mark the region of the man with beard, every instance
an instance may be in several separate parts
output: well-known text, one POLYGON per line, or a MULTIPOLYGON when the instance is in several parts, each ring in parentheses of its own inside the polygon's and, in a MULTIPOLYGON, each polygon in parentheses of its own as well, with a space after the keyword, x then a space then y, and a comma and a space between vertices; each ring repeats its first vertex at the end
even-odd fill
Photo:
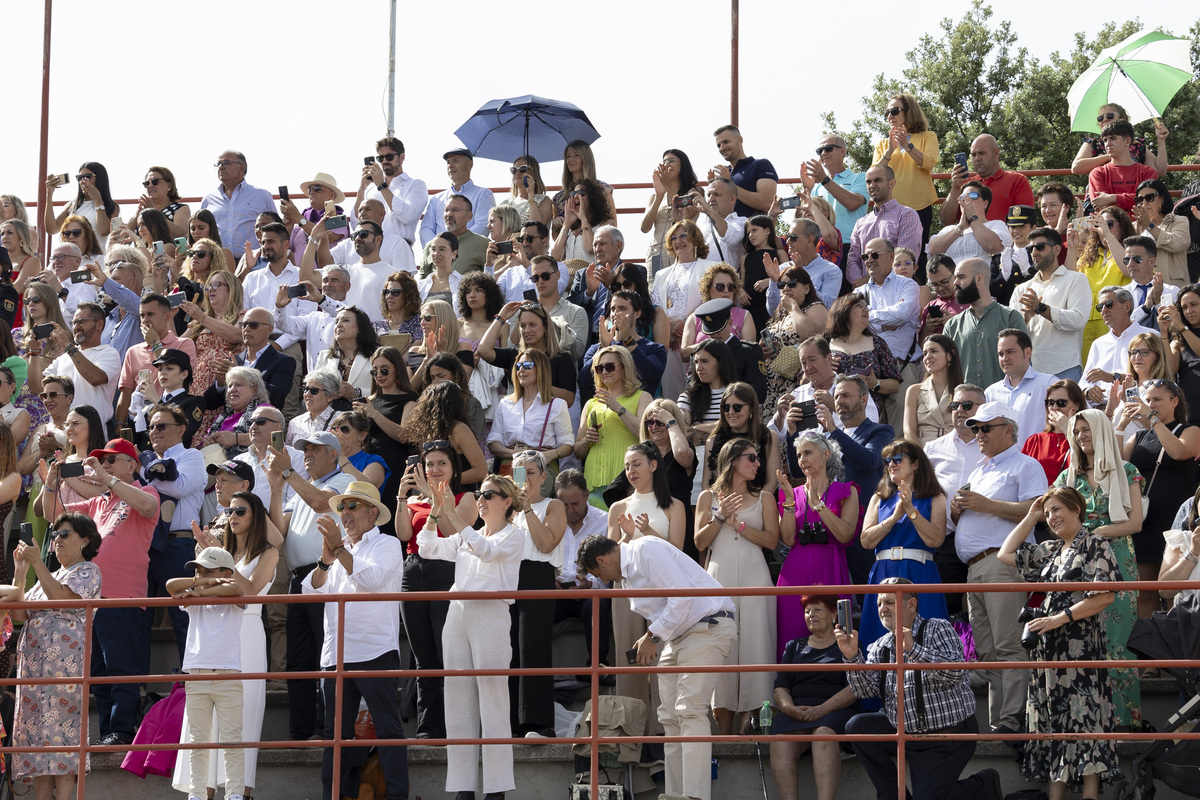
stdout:
POLYGON ((846 278, 857 287, 867 282, 869 276, 863 260, 863 254, 869 241, 881 238, 891 240, 896 248, 905 247, 915 253, 921 253, 922 227, 916 211, 900 204, 892 196, 895 184, 895 174, 891 167, 879 163, 866 171, 867 190, 873 205, 873 210, 856 222, 851 237, 850 249, 846 262, 846 278))
POLYGON ((405 147, 399 139, 389 136, 376 142, 376 163, 364 166, 355 211, 360 221, 368 219, 362 208, 369 200, 378 200, 385 209, 385 216, 380 224, 386 237, 387 245, 383 252, 387 261, 397 269, 413 272, 416 266, 412 248, 418 225, 429 199, 425 182, 411 177, 404 171, 405 147))
POLYGON ((964 381, 982 386, 990 386, 1004 377, 996 356, 995 348, 1001 331, 1012 328, 1028 331, 1020 312, 997 303, 991 295, 989 288, 991 269, 986 260, 970 258, 957 265, 954 275, 955 299, 960 303, 970 304, 970 308, 951 319, 944 328, 944 333, 952 339, 959 349, 964 381))
MULTIPOLYGON (((394 266, 381 260, 380 253, 385 237, 381 226, 373 221, 361 220, 351 237, 359 263, 344 266, 349 275, 349 285, 345 297, 345 305, 353 305, 363 310, 373 319, 381 318, 381 295, 387 276, 395 271, 394 266)), ((308 281, 314 286, 321 284, 323 278, 314 270, 308 251, 315 248, 310 245, 301 263, 300 281, 308 281)), ((313 227, 312 239, 318 241, 327 236, 323 221, 313 227)))
MULTIPOLYGON (((1051 228, 1039 228, 1030 235, 1031 258, 1038 271, 1030 280, 1017 287, 1010 302, 1011 307, 1022 312, 1033 342, 1033 368, 1039 372, 1053 374, 1058 378, 1079 381, 1082 375, 1081 353, 1084 327, 1090 315, 1091 289, 1086 275, 1059 266, 1058 255, 1063 242, 1057 231, 1051 228)), ((1030 435, 1038 431, 1026 431, 1030 435)))
POLYGON ((954 260, 944 255, 929 257, 927 265, 929 287, 933 290, 934 296, 922 310, 920 317, 919 338, 922 343, 931 335, 943 333, 945 325, 950 319, 964 311, 969 305, 956 301, 953 278, 956 265, 954 260))

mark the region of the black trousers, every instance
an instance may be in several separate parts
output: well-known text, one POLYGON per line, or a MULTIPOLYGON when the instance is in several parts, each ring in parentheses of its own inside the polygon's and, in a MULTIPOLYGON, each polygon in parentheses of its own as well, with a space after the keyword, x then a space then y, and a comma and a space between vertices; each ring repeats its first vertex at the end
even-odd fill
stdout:
MULTIPOLYGON (((419 670, 438 670, 444 668, 442 636, 450 601, 403 601, 401 605, 401 615, 407 639, 419 670)), ((426 738, 445 738, 444 678, 440 677, 417 677, 417 735, 426 738)), ((448 591, 454 583, 454 562, 423 558, 411 553, 405 560, 401 591, 448 591)))
MULTIPOLYGON (((286 626, 287 639, 286 658, 288 671, 317 671, 320 667, 320 656, 324 635, 323 625, 324 605, 320 603, 291 603, 287 605, 286 626)), ((324 720, 323 700, 318 690, 318 681, 314 679, 291 680, 287 681, 289 708, 289 733, 293 740, 307 739, 320 730, 324 720)), ((315 565, 307 565, 293 570, 289 594, 302 595, 301 583, 315 565)))
MULTIPOLYGON (((510 608, 511 619, 510 634, 513 654, 511 668, 552 667, 552 640, 556 601, 550 600, 517 600, 510 608)), ((554 679, 552 675, 509 677, 510 711, 512 730, 516 736, 531 731, 552 735, 554 731, 554 679)), ((522 560, 520 567, 518 590, 556 589, 556 569, 548 562, 522 560)))
MULTIPOLYGON (((354 727, 361 701, 365 700, 379 739, 400 739, 405 737, 399 710, 399 679, 395 677, 377 678, 354 678, 346 676, 342 681, 342 713, 340 723, 342 739, 351 740, 355 737, 354 727)), ((380 746, 378 750, 381 766, 387 786, 387 800, 408 800, 409 784, 406 745, 380 746)), ((343 795, 358 791, 362 767, 367 761, 370 750, 369 746, 343 747, 340 765, 341 778, 340 791, 343 795)), ((345 669, 367 671, 400 669, 399 652, 392 650, 373 659, 345 664, 345 669)), ((325 706, 324 737, 332 739, 334 730, 336 679, 328 678, 321 681, 325 706)), ((324 748, 321 773, 324 800, 332 800, 333 748, 324 748)))
MULTIPOLYGON (((976 748, 974 741, 909 741, 905 747, 906 762, 912 779, 912 800, 946 800, 950 798, 985 798, 989 790, 987 782, 977 773, 960 781, 959 776, 970 760, 976 748)), ((861 761, 875 787, 878 800, 898 800, 898 782, 895 762, 896 746, 891 742, 852 741, 850 745, 861 761)), ((896 729, 883 712, 856 714, 846 725, 846 734, 896 734, 896 729)), ((969 717, 961 733, 977 733, 978 726, 974 717, 969 717)))
MULTIPOLYGON (((589 665, 595 663, 592 648, 592 613, 593 601, 589 598, 563 598, 555 601, 554 624, 569 618, 579 619, 584 625, 586 645, 589 665)), ((612 601, 608 598, 602 598, 600 602, 600 631, 599 640, 600 644, 599 663, 612 666, 614 662, 610 661, 612 621, 612 601)))

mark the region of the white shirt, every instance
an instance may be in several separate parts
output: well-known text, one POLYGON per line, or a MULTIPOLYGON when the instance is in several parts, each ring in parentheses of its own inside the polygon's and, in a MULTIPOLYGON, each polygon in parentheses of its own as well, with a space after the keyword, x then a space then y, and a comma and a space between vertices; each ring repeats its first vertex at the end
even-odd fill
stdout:
MULTIPOLYGON (((530 269, 519 264, 515 264, 503 272, 497 281, 505 298, 505 302, 519 302, 524 301, 524 292, 528 290, 536 290, 530 276, 530 269)), ((566 296, 569 282, 569 270, 565 263, 558 262, 559 275, 558 288, 560 296, 566 296)), ((486 274, 494 275, 494 267, 484 266, 486 274)))
POLYGON ((306 342, 306 359, 307 371, 314 370, 320 354, 332 345, 337 312, 347 303, 330 298, 327 294, 317 310, 304 314, 287 314, 289 306, 282 309, 275 308, 275 322, 276 328, 289 335, 306 342))
MULTIPOLYGON (((982 457, 980 463, 969 475, 970 490, 992 500, 1008 502, 1026 501, 1044 494, 1048 486, 1044 469, 1036 460, 1020 452, 1020 445, 1014 445, 992 458, 982 457)), ((1001 546, 1014 527, 1014 523, 1001 517, 978 511, 965 510, 960 515, 955 538, 956 553, 964 563, 989 548, 1001 546)), ((1033 542, 1032 532, 1026 541, 1033 542)))
POLYGON ((552 398, 550 405, 536 398, 527 411, 523 400, 504 396, 498 403, 487 442, 498 442, 509 448, 519 442, 534 448, 546 449, 575 441, 567 404, 560 398, 552 398))
MULTIPOLYGON (((1085 392, 1094 384, 1085 378, 1092 369, 1098 368, 1110 373, 1128 371, 1128 349, 1134 337, 1142 333, 1160 336, 1159 331, 1131 323, 1119 337, 1110 329, 1103 335, 1092 342, 1086 363, 1083 369, 1083 377, 1078 383, 1085 392)), ((1110 388, 1108 384, 1100 383, 1101 388, 1105 390, 1106 397, 1110 388)))
MULTIPOLYGON (((564 561, 564 549, 565 535, 550 552, 542 552, 536 544, 529 530, 525 512, 514 515, 512 525, 521 528, 524 533, 524 542, 522 556, 522 561, 546 562, 554 566, 557 572, 562 569, 564 561)), ((544 523, 549 504, 552 498, 545 498, 533 504, 530 508, 538 519, 544 523)))
POLYGON ((915 281, 890 271, 881 284, 876 284, 873 278, 854 292, 867 296, 869 303, 869 320, 875 331, 885 340, 901 369, 907 360, 919 359, 922 351, 919 347, 914 349, 920 310, 919 303, 919 287, 915 281))
POLYGON ((187 447, 182 442, 164 451, 161 458, 174 460, 178 476, 175 481, 168 481, 158 478, 148 479, 148 483, 158 491, 164 502, 169 497, 176 499, 176 508, 169 526, 170 530, 190 531, 191 520, 201 520, 201 507, 208 478, 205 461, 199 450, 187 447))
POLYGON ((363 194, 364 200, 377 199, 384 203, 387 210, 383 223, 384 239, 380 255, 386 261, 405 271, 415 272, 416 266, 412 245, 416 238, 417 226, 429 202, 429 197, 426 183, 401 171, 387 183, 393 196, 390 205, 383 201, 382 193, 374 183, 367 187, 363 194))
MULTIPOLYGON (((991 254, 982 247, 975 236, 973 228, 969 226, 965 232, 954 240, 945 250, 945 254, 954 260, 956 264, 967 258, 979 258, 990 262, 991 254)), ((984 225, 998 236, 1003 247, 1007 248, 1012 245, 1012 238, 1004 221, 1000 220, 984 220, 984 225)))
POLYGON ((577 558, 579 544, 590 535, 607 536, 607 513, 589 504, 584 518, 577 532, 568 524, 563 539, 564 558, 559 577, 560 582, 565 583, 577 582, 583 588, 589 585, 600 587, 600 582, 578 569, 577 558))
POLYGON ((986 399, 990 402, 997 401, 1009 405, 1017 414, 1016 422, 1018 426, 1017 445, 1019 450, 1031 435, 1042 432, 1046 424, 1045 400, 1048 386, 1058 380, 1055 375, 1035 371, 1031 365, 1016 386, 1012 386, 1007 376, 985 389, 986 399))
POLYGON ((1081 365, 1083 330, 1091 314, 1092 294, 1090 283, 1084 274, 1059 266, 1051 275, 1049 280, 1043 280, 1039 270, 1030 280, 1016 286, 1010 299, 1009 306, 1022 314, 1021 297, 1030 289, 1049 307, 1050 320, 1037 313, 1026 321, 1033 344, 1032 366, 1040 372, 1056 374, 1081 365))
MULTIPOLYGON (((631 542, 627 542, 619 546, 621 573, 626 589, 720 589, 721 585, 690 557, 664 540, 651 536, 643 536, 631 542)), ((723 611, 732 612, 736 609, 729 596, 693 597, 672 597, 638 597, 630 599, 631 609, 648 621, 649 631, 665 640, 672 640, 688 632, 705 618, 723 611)))
POLYGON ((109 376, 107 382, 99 386, 94 386, 82 377, 71 356, 64 352, 47 366, 43 371, 43 376, 58 375, 71 378, 74 383, 74 405, 91 405, 97 412, 101 421, 107 424, 113 415, 113 402, 122 365, 121 355, 111 346, 102 344, 91 348, 81 348, 79 353, 109 376))
POLYGON ((194 669, 212 669, 241 670, 240 635, 244 610, 235 604, 207 605, 185 605, 189 620, 182 671, 186 673, 194 669))
MULTIPOLYGON (((353 574, 348 574, 339 559, 335 559, 322 586, 315 589, 312 583, 315 569, 306 576, 302 584, 303 594, 400 593, 401 587, 404 555, 402 543, 394 537, 382 534, 377 526, 363 534, 357 545, 345 536, 343 543, 353 558, 353 574)), ((343 663, 357 663, 371 660, 398 648, 400 629, 400 600, 376 600, 363 602, 346 602, 345 607, 345 622, 343 663)), ((336 665, 336 651, 338 632, 338 603, 329 602, 324 605, 324 634, 320 662, 322 669, 336 665)))
MULTIPOLYGON (((521 557, 524 546, 525 532, 523 528, 510 524, 490 536, 470 527, 448 537, 439 538, 436 532, 423 528, 417 534, 419 554, 423 557, 455 562, 455 581, 450 591, 516 591, 518 584, 521 557)), ((514 602, 513 598, 497 598, 510 605, 514 602)))
MULTIPOLYGON (((271 489, 264 464, 259 460, 252 446, 240 454, 235 456, 233 460, 249 464, 254 470, 254 487, 251 491, 261 500, 266 508, 270 508, 271 489)), ((289 457, 291 468, 304 479, 308 478, 304 465, 303 452, 289 446, 285 446, 285 451, 289 457)), ((281 508, 286 508, 293 500, 295 491, 285 480, 281 495, 281 508)))
POLYGON ((462 186, 455 190, 452 186, 429 198, 420 226, 420 236, 421 246, 425 247, 437 234, 445 230, 444 215, 445 203, 452 195, 464 195, 472 204, 472 217, 468 229, 483 237, 488 236, 487 224, 490 210, 495 206, 495 198, 490 189, 477 185, 469 178, 462 186))
MULTIPOLYGON (((929 442, 924 449, 934 469, 936 477, 948 498, 952 498, 955 492, 965 484, 969 475, 981 462, 978 439, 964 441, 955 429, 948 433, 929 442)), ((950 517, 951 507, 947 501, 947 532, 956 531, 956 525, 950 517)))
MULTIPOLYGON (((814 401, 816 388, 810 383, 804 383, 791 392, 793 402, 814 401)), ((868 419, 874 422, 879 422, 879 414, 878 409, 869 393, 867 397, 866 415, 868 419)), ((769 428, 782 436, 786 431, 786 425, 782 432, 775 424, 775 415, 773 411, 768 424, 769 428)), ((839 416, 836 413, 832 414, 836 427, 844 430, 844 426, 839 416)), ((832 394, 832 387, 828 390, 832 394)), ((799 373, 797 377, 802 377, 799 373)))
MULTIPOLYGON (((64 319, 69 327, 74 314, 79 304, 83 302, 95 302, 97 295, 97 288, 87 283, 72 283, 68 280, 62 282, 63 287, 67 289, 68 295, 65 300, 60 300, 60 306, 62 310, 64 319)), ((84 268, 81 262, 80 270, 84 268)))
MULTIPOLYGON (((329 511, 327 504, 320 510, 314 510, 299 494, 295 494, 289 503, 282 506, 283 511, 291 513, 285 540, 285 553, 288 566, 294 570, 314 563, 321 557, 323 537, 316 525, 317 517, 327 515, 334 517, 329 511)), ((330 475, 315 479, 311 475, 304 479, 313 484, 315 488, 323 490, 332 490, 338 493, 344 492, 349 486, 353 479, 347 474, 338 470, 330 475)))
POLYGON ((716 261, 699 259, 689 264, 676 264, 661 270, 654 277, 654 282, 651 288, 651 298, 653 303, 664 310, 667 317, 673 321, 684 321, 703 302, 699 289, 699 282, 706 269, 716 261))
POLYGON ((353 305, 367 313, 371 320, 382 319, 381 295, 388 275, 397 271, 392 265, 382 261, 369 264, 363 263, 345 266, 350 274, 350 287, 346 294, 345 305, 353 305))
MULTIPOLYGON (((456 271, 452 271, 447 278, 451 297, 451 303, 457 316, 460 313, 458 307, 458 286, 462 279, 462 274, 456 271)), ((417 280, 418 287, 422 304, 426 303, 432 288, 434 273, 430 272, 426 277, 417 280)))
POLYGON ((716 226, 711 217, 705 214, 701 226, 709 252, 710 259, 727 263, 736 268, 740 267, 741 258, 745 255, 743 240, 747 219, 732 212, 725 217, 726 226, 726 232, 723 237, 718 235, 716 226))
MULTIPOLYGON (((300 279, 299 267, 287 263, 278 276, 274 274, 270 266, 250 272, 243 280, 243 308, 247 310, 257 307, 274 310, 279 285, 296 285, 300 279)), ((296 299, 283 310, 287 315, 304 314, 315 311, 315 305, 312 301, 296 299)), ((276 342, 281 350, 298 341, 297 337, 285 333, 277 326, 275 332, 280 334, 276 342)))

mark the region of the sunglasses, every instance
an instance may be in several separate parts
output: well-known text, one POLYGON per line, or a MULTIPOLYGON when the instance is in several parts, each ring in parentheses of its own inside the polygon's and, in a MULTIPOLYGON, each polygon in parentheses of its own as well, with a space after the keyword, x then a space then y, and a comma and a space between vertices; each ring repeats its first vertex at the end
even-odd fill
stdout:
POLYGON ((236 507, 232 507, 228 510, 231 514, 239 517, 245 516, 251 509, 247 506, 240 506, 236 507))
POLYGON ((1179 386, 1172 381, 1165 379, 1151 379, 1143 382, 1141 387, 1146 389, 1163 387, 1168 389, 1174 396, 1179 397, 1179 386))
POLYGON ((967 197, 971 199, 979 199, 981 195, 976 191, 966 192, 967 197))
POLYGON ((876 261, 886 253, 878 252, 868 252, 863 254, 863 260, 876 261))
POLYGON ((538 237, 530 235, 525 236, 518 236, 514 238, 515 242, 523 244, 532 244, 538 237))
POLYGON ((894 106, 887 109, 885 113, 885 117, 892 117, 897 115, 901 113, 903 109, 899 107, 894 106))
POLYGON ((600 363, 595 365, 594 368, 597 373, 602 373, 607 372, 611 373, 615 372, 619 365, 615 362, 607 362, 605 363, 600 363))
POLYGON ((756 464, 760 462, 760 458, 758 454, 753 452, 742 453, 742 457, 743 457, 752 464, 756 464))
POLYGON ((534 370, 536 366, 534 361, 522 361, 514 364, 514 368, 519 371, 522 370, 534 370))
POLYGON ((403 289, 385 289, 383 293, 388 297, 395 297, 399 296, 403 294, 403 289))
MULTIPOLYGON (((267 417, 260 418, 256 418, 251 421, 251 427, 257 427, 262 426, 277 421, 267 417)), ((306 394, 311 387, 306 387, 305 389, 306 394)))
POLYGON ((183 423, 172 422, 170 423, 156 423, 149 426, 149 428, 155 432, 164 432, 167 428, 177 426, 183 426, 183 423))
POLYGON ((749 404, 743 403, 721 403, 721 411, 725 413, 740 413, 749 404))
POLYGON ((369 507, 369 504, 362 501, 351 500, 349 501, 344 501, 336 505, 336 511, 340 513, 346 510, 355 511, 362 507, 369 507))
POLYGON ((1112 120, 1117 118, 1117 114, 1114 112, 1107 112, 1096 117, 1098 123, 1103 124, 1104 122, 1112 120))
POLYGON ((1127 266, 1132 263, 1137 264, 1142 264, 1144 260, 1144 257, 1140 255, 1135 255, 1133 256, 1127 256, 1123 258, 1123 263, 1127 266))
POLYGON ((41 299, 36 296, 32 296, 25 299, 24 301, 26 305, 36 304, 41 303, 41 299))
POLYGON ((69 529, 59 529, 50 534, 49 539, 52 541, 59 539, 65 538, 75 532, 69 529))
POLYGON ((114 464, 118 461, 118 456, 115 455, 111 456, 107 456, 101 460, 101 465, 109 465, 114 464))
POLYGON ((968 427, 977 433, 988 434, 994 429, 1004 427, 1004 425, 1000 423, 989 423, 991 424, 973 425, 969 425, 968 427))
POLYGON ((490 500, 496 496, 501 494, 500 490, 490 489, 478 490, 473 492, 474 496, 478 499, 490 500))
POLYGON ((777 288, 781 290, 785 288, 794 288, 799 285, 800 281, 795 279, 789 280, 784 280, 777 282, 777 288))
POLYGON ((427 453, 433 450, 439 450, 452 451, 452 445, 450 441, 446 440, 434 440, 436 441, 427 442, 422 445, 422 451, 427 453))
MULTIPOLYGON (((193 259, 200 258, 206 258, 211 257, 212 253, 208 251, 194 250, 190 252, 193 258, 193 259)), ((216 285, 225 285, 219 283, 216 285)))
POLYGON ((241 328, 245 329, 247 328, 256 329, 264 325, 270 325, 270 323, 266 323, 257 321, 244 321, 240 323, 241 328))
POLYGON ((977 401, 953 401, 948 404, 948 410, 955 411, 961 408, 966 411, 970 411, 977 405, 977 401))
POLYGON ((528 173, 530 169, 528 165, 522 165, 520 166, 510 167, 510 173, 514 175, 519 174, 524 174, 528 173))
POLYGON ((424 322, 431 322, 436 320, 436 316, 433 314, 422 314, 420 319, 424 322))
POLYGON ((69 229, 61 231, 61 236, 64 238, 73 238, 82 237, 83 233, 84 233, 83 229, 69 229))
POLYGON ((1068 399, 1047 399, 1044 401, 1047 408, 1057 408, 1062 409, 1067 407, 1070 402, 1068 399))
POLYGON ((380 163, 387 161, 391 161, 399 158, 399 154, 389 153, 390 154, 377 155, 375 160, 380 163))
POLYGON ((903 454, 895 454, 888 457, 884 457, 882 460, 885 465, 899 465, 906 456, 903 454))
POLYGON ((535 273, 531 275, 533 282, 541 282, 548 281, 556 277, 556 274, 552 272, 546 272, 544 273, 535 273))
POLYGON ((375 235, 372 231, 366 230, 361 230, 354 233, 352 237, 355 240, 361 240, 375 235))
POLYGON ((153 178, 143 182, 142 184, 144 188, 149 188, 152 186, 158 186, 159 184, 164 182, 164 179, 158 178, 153 178))
POLYGON ((645 424, 648 429, 654 427, 666 427, 666 424, 656 419, 649 419, 645 421, 645 424))
MULTIPOLYGON (((317 395, 324 390, 318 387, 308 386, 303 387, 303 393, 310 395, 317 395)), ((255 420, 255 424, 265 421, 263 420, 255 420)))
POLYGON ((65 392, 51 391, 47 392, 43 391, 39 396, 43 401, 56 399, 61 396, 63 397, 67 396, 65 392))
POLYGON ((318 193, 324 191, 324 187, 320 185, 310 185, 306 191, 307 194, 311 194, 318 193))
POLYGON ((225 167, 237 164, 241 164, 242 162, 234 160, 229 160, 220 160, 213 165, 217 168, 225 167))
POLYGON ((344 435, 348 435, 352 430, 351 426, 345 425, 335 426, 334 429, 344 435))
POLYGON ((721 292, 730 292, 735 289, 735 285, 731 283, 713 283, 710 289, 721 292))
POLYGON ((380 368, 371 368, 370 373, 371 377, 386 376, 390 375, 390 369, 386 367, 380 368))
POLYGON ((1136 198, 1136 203, 1138 204, 1149 203, 1155 201, 1158 197, 1157 191, 1155 193, 1144 195, 1138 195, 1136 198))
POLYGON ((829 145, 820 146, 815 149, 815 153, 819 156, 834 151, 832 150, 838 149, 839 146, 835 144, 827 144, 829 145))
POLYGON ((1048 248, 1052 245, 1047 242, 1040 242, 1031 245, 1032 249, 1039 252, 1048 248))
POLYGON ((1108 301, 1103 301, 1096 304, 1095 309, 1098 313, 1106 309, 1112 309, 1115 303, 1115 300, 1110 300, 1108 301))
POLYGON ((86 174, 82 173, 75 175, 77 182, 80 182, 86 180, 93 180, 96 175, 89 173, 86 174))
POLYGON ((793 234, 789 234, 783 238, 786 244, 792 244, 799 240, 800 236, 793 234))

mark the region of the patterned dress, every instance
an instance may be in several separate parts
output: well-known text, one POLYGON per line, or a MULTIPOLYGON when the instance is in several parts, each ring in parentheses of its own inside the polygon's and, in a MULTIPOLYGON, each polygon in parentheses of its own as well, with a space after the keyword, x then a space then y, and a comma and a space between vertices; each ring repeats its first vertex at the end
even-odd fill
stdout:
MULTIPOLYGON (((1116 600, 1100 613, 1103 622, 1108 659, 1116 661, 1137 659, 1126 646, 1137 616, 1137 591, 1131 590, 1117 593, 1116 600)), ((1116 724, 1140 727, 1141 715, 1140 685, 1135 668, 1108 670, 1109 680, 1112 685, 1114 710, 1116 724)), ((1109 513, 1109 498, 1099 486, 1091 488, 1085 475, 1079 474, 1074 486, 1086 500, 1085 528, 1090 532, 1112 523, 1109 513)), ((1132 535, 1107 540, 1115 557, 1123 580, 1135 581, 1139 579, 1132 535)), ((1141 491, 1144 480, 1135 466, 1125 462, 1126 476, 1132 491, 1141 491)), ((1065 469, 1054 482, 1054 486, 1067 486, 1067 473, 1065 469)))
POLYGON ((864 375, 872 373, 879 379, 901 379, 897 360, 882 336, 872 336, 874 346, 871 350, 850 354, 843 352, 832 342, 830 343, 834 369, 841 374, 864 375))
MULTIPOLYGON (((1027 728, 1030 733, 1073 733, 1114 732, 1115 723, 1108 669, 1051 668, 1031 670, 1027 702, 1027 728)), ((1109 542, 1082 529, 1069 546, 1057 538, 1037 545, 1022 544, 1016 554, 1016 565, 1025 580, 1033 582, 1102 582, 1119 580, 1119 568, 1109 542)), ((1081 791, 1083 775, 1099 774, 1102 784, 1122 778, 1114 740, 1035 740, 1025 743, 1020 770, 1027 780, 1039 782, 1066 782, 1069 791, 1081 791)), ((1094 615, 1043 634, 1029 660, 1048 662, 1063 660, 1104 660, 1107 656, 1102 615, 1094 615)), ((1092 595, 1091 591, 1064 591, 1048 592, 1040 608, 1049 617, 1092 595)))
MULTIPOLYGON (((61 608, 30 611, 18 649, 19 661, 18 676, 31 679, 82 676, 84 651, 84 609, 61 608)), ((41 686, 23 685, 18 687, 13 738, 14 747, 60 746, 78 747, 81 715, 87 709, 81 684, 57 684, 41 686)), ((74 752, 13 754, 13 772, 16 779, 28 782, 35 776, 77 774, 79 770, 78 754, 74 752)), ((101 587, 100 569, 90 561, 81 561, 72 566, 61 569, 53 575, 57 581, 84 599, 99 598, 101 587)), ((48 600, 39 582, 25 597, 30 601, 48 600)))
MULTIPOLYGON (((221 358, 235 360, 236 354, 245 348, 231 346, 226 340, 205 328, 194 340, 197 356, 193 366, 192 384, 188 391, 191 395, 200 396, 214 383, 216 376, 216 361, 221 358)), ((206 411, 197 430, 197 436, 192 445, 197 445, 221 412, 219 408, 206 411)))
MULTIPOLYGON (((11 400, 12 405, 19 409, 27 410, 31 416, 30 431, 34 431, 49 419, 49 415, 39 397, 30 391, 28 382, 24 381, 20 386, 11 400)), ((36 476, 36 472, 23 476, 21 491, 22 495, 28 494, 36 476)), ((22 358, 27 358, 27 349, 17 341, 17 354, 22 358)), ((28 437, 25 442, 17 442, 19 454, 23 453, 28 441, 28 437)))
MULTIPOLYGON (((785 395, 790 394, 803 379, 803 374, 799 372, 789 378, 774 372, 768 364, 767 373, 767 397, 762 406, 764 418, 773 414, 780 398, 785 395)), ((773 339, 776 352, 786 347, 799 345, 801 340, 789 318, 784 318, 768 325, 766 329, 773 339)))

